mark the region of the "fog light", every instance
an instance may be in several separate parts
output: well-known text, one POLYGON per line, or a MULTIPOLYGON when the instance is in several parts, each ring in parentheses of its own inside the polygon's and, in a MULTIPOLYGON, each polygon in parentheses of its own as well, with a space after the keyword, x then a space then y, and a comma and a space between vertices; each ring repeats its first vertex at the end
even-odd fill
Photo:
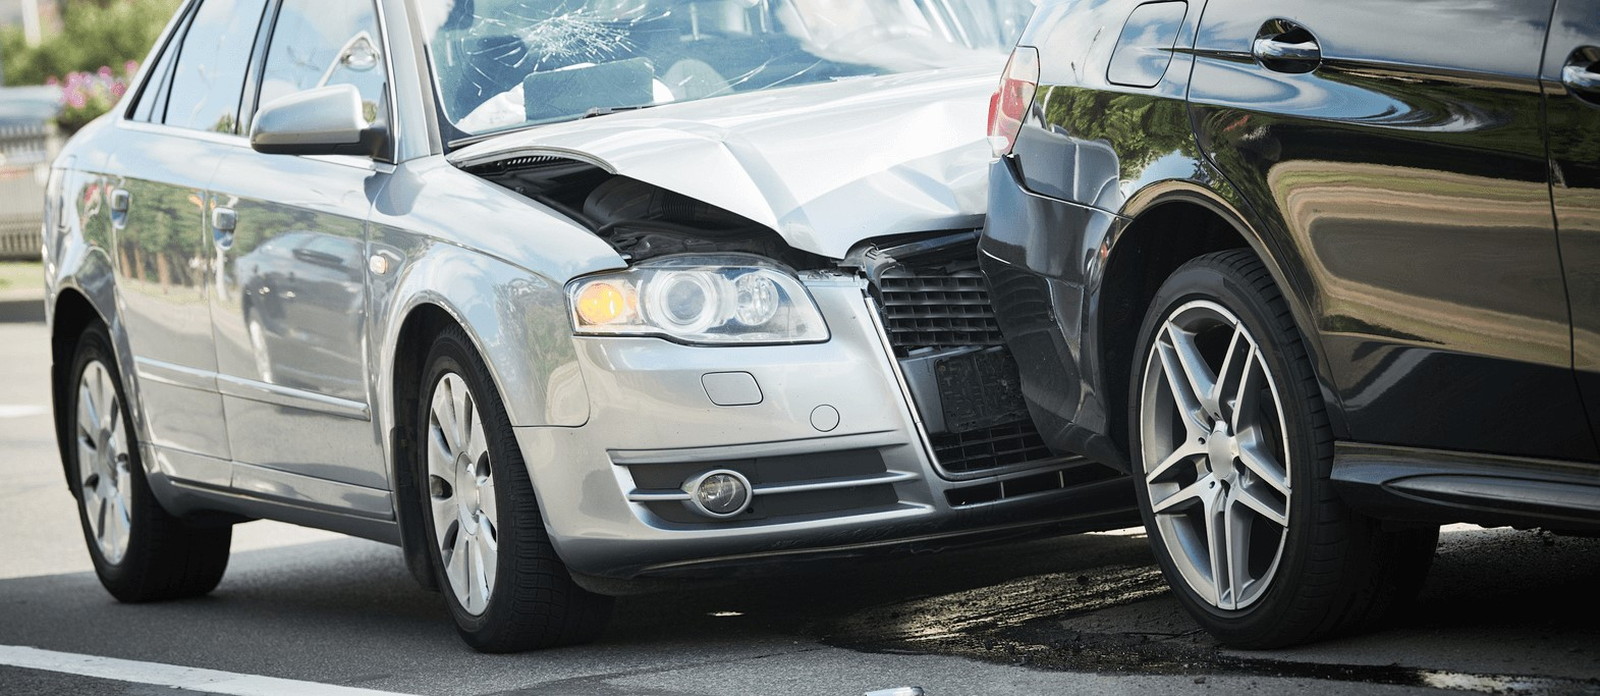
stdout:
POLYGON ((746 477, 736 471, 726 470, 716 470, 701 475, 689 481, 684 485, 683 490, 690 495, 690 503, 697 512, 715 518, 725 518, 738 515, 748 508, 752 497, 751 485, 746 477))

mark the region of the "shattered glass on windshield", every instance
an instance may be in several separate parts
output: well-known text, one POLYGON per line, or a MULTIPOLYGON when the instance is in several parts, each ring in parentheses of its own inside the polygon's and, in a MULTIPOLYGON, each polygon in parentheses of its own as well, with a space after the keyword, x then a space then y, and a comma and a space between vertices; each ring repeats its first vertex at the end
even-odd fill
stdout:
POLYGON ((441 110, 458 137, 669 103, 817 82, 1000 60, 1033 9, 1033 0, 458 0, 432 0, 423 4, 432 14, 430 50, 441 110))

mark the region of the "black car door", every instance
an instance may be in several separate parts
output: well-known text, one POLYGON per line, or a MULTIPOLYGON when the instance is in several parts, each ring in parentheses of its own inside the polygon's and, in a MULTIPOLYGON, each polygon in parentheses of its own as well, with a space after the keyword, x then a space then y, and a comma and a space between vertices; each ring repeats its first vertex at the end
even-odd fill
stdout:
POLYGON ((1575 369, 1591 423, 1600 433, 1600 0, 1559 0, 1552 22, 1541 71, 1548 122, 1551 188, 1572 315, 1575 369))
POLYGON ((1305 299, 1352 438, 1364 442, 1566 459, 1592 459, 1597 455, 1572 373, 1568 310, 1550 207, 1538 75, 1553 0, 1493 3, 1458 0, 1283 0, 1211 0, 1204 9, 1190 96, 1200 145, 1247 202, 1277 256, 1303 265, 1302 286, 1288 289, 1305 299))

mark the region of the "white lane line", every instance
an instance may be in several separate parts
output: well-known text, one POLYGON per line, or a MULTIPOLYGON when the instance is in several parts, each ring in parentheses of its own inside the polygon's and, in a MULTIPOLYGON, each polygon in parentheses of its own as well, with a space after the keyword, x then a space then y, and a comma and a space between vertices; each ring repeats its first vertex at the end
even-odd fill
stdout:
POLYGON ((19 418, 36 416, 48 413, 48 411, 45 407, 34 405, 0 404, 0 418, 19 418))
POLYGON ((295 694, 299 696, 406 696, 390 692, 181 666, 44 650, 22 646, 0 645, 0 665, 64 673, 127 682, 147 684, 236 696, 279 696, 283 694, 295 694))

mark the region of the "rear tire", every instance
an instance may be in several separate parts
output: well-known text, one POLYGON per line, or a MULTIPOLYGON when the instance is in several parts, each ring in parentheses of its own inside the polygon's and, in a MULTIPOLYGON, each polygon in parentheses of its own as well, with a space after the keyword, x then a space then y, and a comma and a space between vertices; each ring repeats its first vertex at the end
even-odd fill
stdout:
POLYGON ((1285 300, 1261 261, 1245 249, 1200 256, 1178 269, 1157 291, 1139 336, 1136 354, 1142 359, 1130 382, 1130 443, 1140 507, 1156 558, 1179 600, 1202 627, 1226 644, 1247 648, 1273 648, 1312 641, 1369 627, 1420 589, 1437 543, 1437 526, 1395 531, 1346 507, 1329 480, 1333 456, 1333 438, 1317 378, 1285 300))
POLYGON ((590 642, 601 635, 609 619, 613 598, 591 593, 576 585, 554 549, 544 525, 535 494, 501 400, 484 365, 463 331, 452 326, 436 338, 425 363, 416 423, 419 479, 432 567, 462 639, 481 652, 504 653, 590 642))
POLYGON ((216 588, 226 569, 231 543, 231 524, 195 525, 167 513, 153 495, 148 484, 137 437, 107 330, 96 322, 85 329, 79 339, 65 398, 68 422, 67 468, 88 550, 101 583, 118 601, 134 603, 201 596, 216 588))

